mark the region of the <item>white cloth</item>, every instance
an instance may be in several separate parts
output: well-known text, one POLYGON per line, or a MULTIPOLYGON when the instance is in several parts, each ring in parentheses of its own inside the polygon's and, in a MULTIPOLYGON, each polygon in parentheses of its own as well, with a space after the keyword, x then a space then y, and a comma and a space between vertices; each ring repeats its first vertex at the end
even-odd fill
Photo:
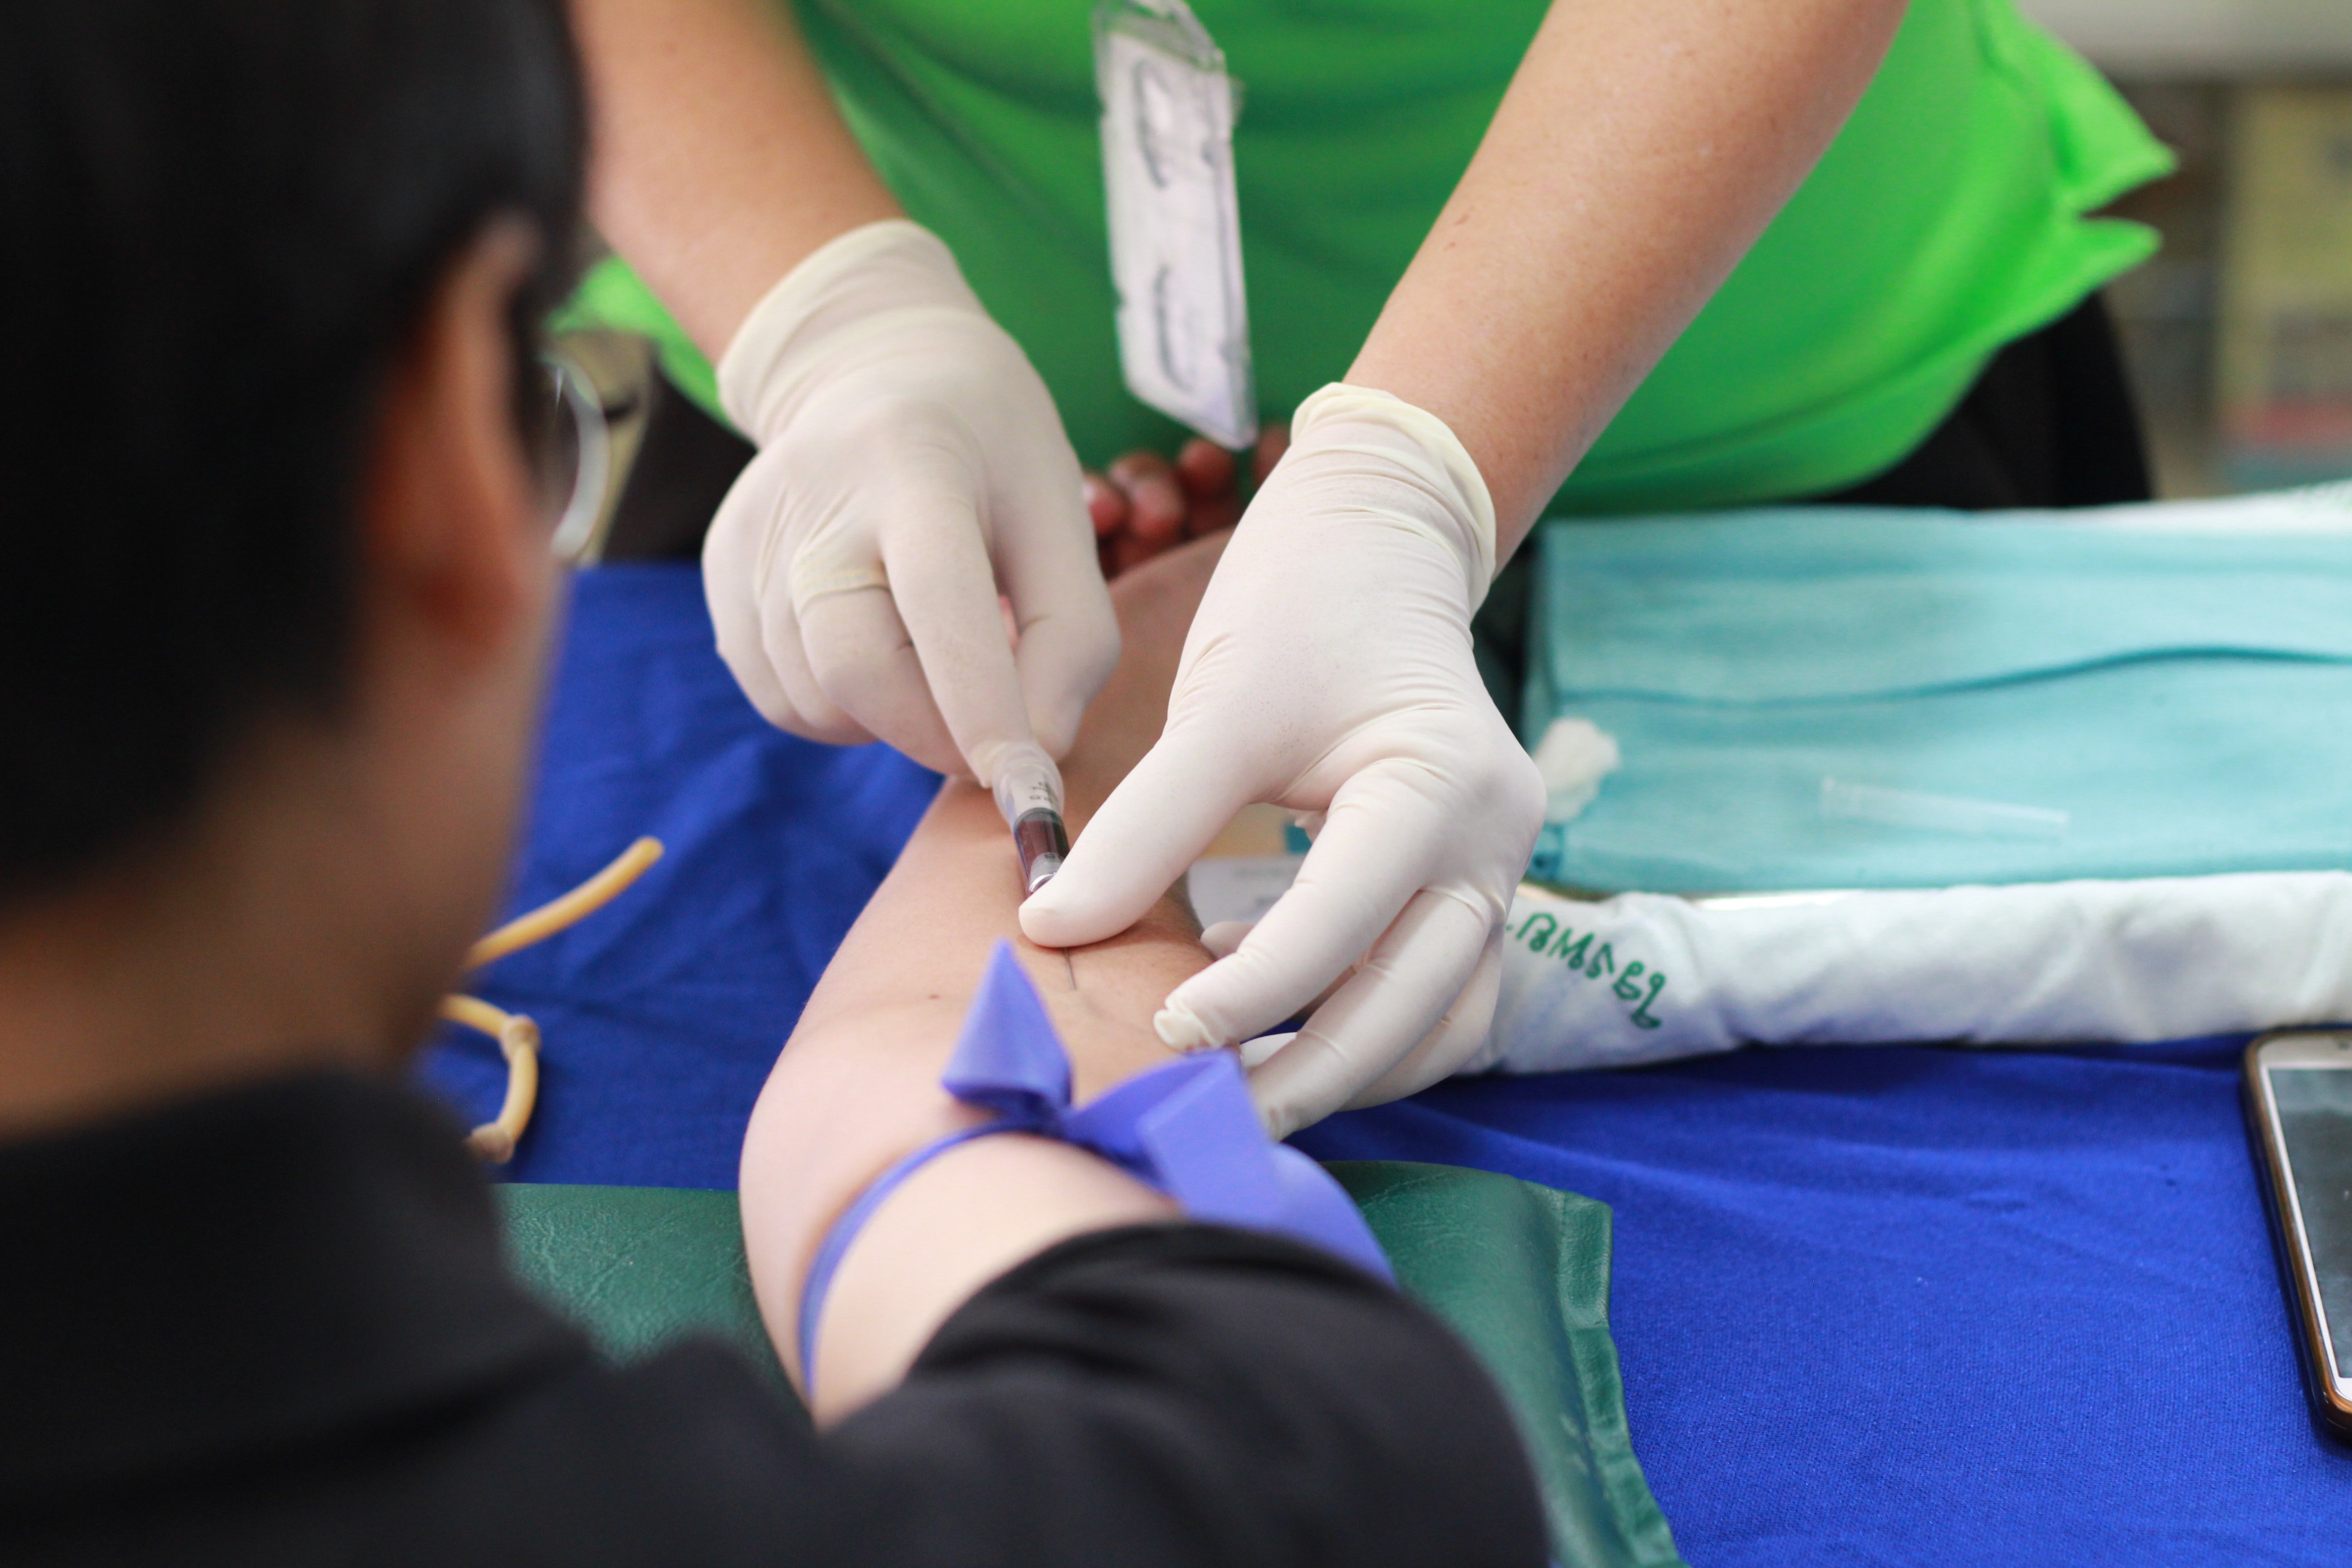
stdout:
MULTIPOLYGON (((1943 1041, 1979 1044, 2139 1043, 2352 1019, 2352 874, 2281 872, 1821 895, 1761 895, 1700 901, 1636 892, 1590 903, 1520 889, 1507 929, 1500 996, 1490 1037, 1464 1071, 1531 1072, 1622 1065, 1728 1050, 1745 1045, 1943 1041)), ((2352 482, 2256 496, 2076 510, 1979 513, 1976 524, 2032 524, 2184 533, 2341 533, 2352 530, 2352 482)))
POLYGON ((1531 754, 1547 790, 1546 823, 1563 823, 1573 820, 1597 797, 1604 778, 1621 765, 1622 754, 1614 738, 1587 719, 1567 715, 1554 720, 1531 754))
POLYGON ((1021 922, 1032 941, 1065 947, 1111 937, 1150 907, 1244 804, 1270 801, 1304 816, 1317 837, 1297 879, 1231 952, 1174 990, 1154 1024, 1165 1042, 1188 1050, 1238 1043, 1292 1017, 1340 981, 1296 1038, 1251 1073, 1260 1110, 1277 1137, 1344 1106, 1401 1097, 1449 1074, 1487 1036, 1503 920, 1541 823, 1545 786, 1486 690, 1473 660, 1469 622, 1495 572, 1495 520, 1486 486, 1465 451, 1440 419, 1381 392, 1335 384, 1299 405, 1288 451, 1254 500, 1221 559, 1186 637, 1161 738, 1093 817, 1058 874, 1023 906, 1021 922))
POLYGON ((1462 1069, 1533 1072, 1645 1062, 1763 1044, 2151 1042, 2220 1033, 2352 1020, 2352 873, 2264 873, 1926 890, 1755 897, 1703 903, 1641 893, 1586 903, 1521 889, 1506 931, 1501 995, 1489 1040, 1462 1069))
POLYGON ((1016 764, 1033 773, 1071 744, 1082 710, 1116 663, 1119 640, 1082 497, 1080 470, 1045 386, 1015 342, 988 316, 940 239, 911 221, 888 219, 849 231, 806 258, 754 307, 717 366, 722 405, 761 448, 717 511, 704 551, 705 584, 720 653, 755 706, 774 724, 813 740, 850 744, 879 737, 932 769, 970 774, 992 787, 1016 764), (1000 590, 1020 630, 1017 654, 1009 640, 1000 590))

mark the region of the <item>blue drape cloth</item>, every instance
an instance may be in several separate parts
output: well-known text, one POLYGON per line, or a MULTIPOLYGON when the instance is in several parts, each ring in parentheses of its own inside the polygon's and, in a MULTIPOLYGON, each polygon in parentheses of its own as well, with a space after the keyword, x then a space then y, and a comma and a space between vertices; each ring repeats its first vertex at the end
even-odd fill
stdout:
MULTIPOLYGON (((540 1109, 508 1173, 520 1180, 730 1188, 751 1103, 814 982, 934 795, 939 778, 880 745, 847 751, 803 742, 772 730, 744 701, 718 659, 695 573, 669 567, 604 567, 580 576, 546 724, 543 759, 510 907, 530 909, 582 882, 642 834, 660 837, 667 852, 624 897, 572 930, 503 960, 470 982, 487 998, 538 1020, 545 1040, 540 1109)), ((425 1063, 427 1079, 479 1117, 495 1112, 506 1070, 493 1042, 454 1028, 425 1063)))
POLYGON ((1541 875, 1606 890, 1688 891, 1909 886, 2352 867, 2352 823, 2341 781, 2352 775, 2352 540, 2342 534, 2218 537, 2027 522, 1990 522, 1930 512, 1824 508, 1613 522, 1552 521, 1542 528, 1523 730, 1531 742, 1562 712, 1590 719, 1618 738, 1624 762, 1590 808, 1549 839, 1541 875), (2064 833, 1956 834, 1824 813, 1822 780, 2065 813, 2064 833))
MULTIPOLYGON (((2090 1568, 2255 1563, 2338 1568, 2352 1542, 2352 1457, 2325 1446, 2307 1420, 2235 1100, 2234 1041, 2149 1049, 2034 1055, 1909 1048, 1761 1051, 1643 1071, 1452 1083, 1396 1106, 1339 1117, 1297 1140, 1317 1156, 1436 1160, 1504 1172, 1601 1198, 1616 1209, 1614 1327, 1635 1447, 1686 1559, 1700 1568, 1863 1563, 1950 1568, 2047 1563, 2090 1568)), ((546 1034, 543 1096, 511 1173, 525 1180, 729 1187, 751 1101, 821 967, 920 814, 936 781, 880 748, 835 752, 771 732, 740 700, 719 662, 691 571, 608 567, 582 577, 550 715, 546 760, 513 905, 522 908, 571 887, 645 831, 663 837, 671 854, 612 909, 479 976, 481 994, 537 1016, 546 1034)), ((489 1041, 453 1030, 426 1062, 425 1078, 476 1119, 496 1107, 502 1069, 489 1041)))

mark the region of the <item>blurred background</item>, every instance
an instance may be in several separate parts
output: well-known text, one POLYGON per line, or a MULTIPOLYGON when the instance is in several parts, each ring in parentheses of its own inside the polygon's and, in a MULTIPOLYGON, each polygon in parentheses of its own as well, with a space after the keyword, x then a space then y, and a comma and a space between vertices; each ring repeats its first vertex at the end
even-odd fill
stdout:
MULTIPOLYGON (((2158 257, 2107 289, 2150 444, 2159 497, 2178 500, 2352 477, 2352 0, 2018 0, 2024 10, 2099 65, 2181 160, 2178 174, 2125 197, 2112 211, 2153 225, 2165 240, 2158 257)), ((654 459, 635 466, 654 372, 648 344, 631 335, 597 331, 564 335, 563 350, 585 369, 605 400, 616 467, 612 502, 588 553, 599 555, 625 479, 677 516, 653 525, 698 531, 720 494, 654 459)))
POLYGON ((2020 0, 2024 10, 2088 56, 2122 89, 2158 136, 2180 154, 2180 172, 2123 200, 2113 211, 2151 224, 2164 234, 2162 253, 2108 289, 2151 443, 2160 496, 2200 496, 2352 476, 2352 0, 2020 0))

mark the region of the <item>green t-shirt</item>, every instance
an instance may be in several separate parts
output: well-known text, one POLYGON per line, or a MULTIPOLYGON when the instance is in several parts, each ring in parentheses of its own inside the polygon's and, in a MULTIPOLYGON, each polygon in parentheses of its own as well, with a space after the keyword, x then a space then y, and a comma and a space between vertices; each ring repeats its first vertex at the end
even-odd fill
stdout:
MULTIPOLYGON (((2091 68, 1999 0, 1914 0, 1880 73, 1821 163, 1590 452, 1559 497, 1565 510, 1618 513, 1800 497, 1861 479, 1899 460, 1951 409, 1992 351, 2053 320, 2156 247, 2144 226, 2083 216, 2172 167, 2172 158, 2091 68)), ((1181 431, 1125 393, 1115 338, 1087 0, 800 0, 800 16, 852 129, 909 214, 945 238, 982 301, 1025 348, 1054 394, 1080 458, 1097 467, 1132 447, 1174 447, 1181 431)), ((1470 158, 1547 6, 1542 0, 1195 0, 1243 89, 1235 156, 1256 384, 1264 415, 1281 418, 1316 387, 1341 375, 1470 158)), ((671 378, 714 412, 711 370, 625 266, 608 260, 585 281, 572 318, 653 332, 671 378)))

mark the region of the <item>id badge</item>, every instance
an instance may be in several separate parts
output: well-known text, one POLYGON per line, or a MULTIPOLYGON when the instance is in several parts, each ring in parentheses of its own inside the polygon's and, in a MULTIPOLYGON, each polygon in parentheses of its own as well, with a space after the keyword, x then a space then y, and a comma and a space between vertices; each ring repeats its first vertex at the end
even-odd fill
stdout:
POLYGON ((1118 292, 1117 325, 1124 380, 1135 397, 1231 449, 1247 448, 1258 433, 1248 334, 1232 146, 1236 94, 1220 51, 1182 0, 1100 0, 1093 16, 1113 279, 1118 292))

